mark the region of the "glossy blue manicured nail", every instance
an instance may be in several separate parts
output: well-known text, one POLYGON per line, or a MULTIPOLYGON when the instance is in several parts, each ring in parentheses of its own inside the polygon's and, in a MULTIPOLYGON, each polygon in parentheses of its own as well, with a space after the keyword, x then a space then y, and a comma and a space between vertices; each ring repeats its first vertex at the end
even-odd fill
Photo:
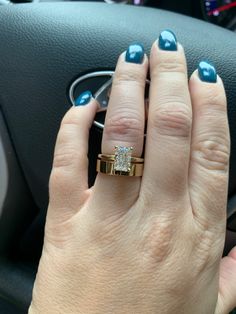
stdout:
POLYGON ((160 49, 170 51, 177 51, 177 40, 175 35, 172 31, 168 30, 163 30, 165 31, 162 31, 159 37, 159 42, 158 40, 159 47, 160 49))
POLYGON ((198 69, 199 77, 203 82, 216 83, 217 81, 217 73, 215 67, 206 61, 201 61, 199 64, 198 69))
POLYGON ((134 63, 138 64, 142 64, 144 57, 144 47, 140 44, 133 44, 129 46, 126 52, 126 54, 125 58, 126 62, 134 63))
POLYGON ((90 101, 92 97, 92 93, 90 91, 86 91, 84 92, 77 97, 75 101, 75 106, 82 106, 87 105, 90 101))

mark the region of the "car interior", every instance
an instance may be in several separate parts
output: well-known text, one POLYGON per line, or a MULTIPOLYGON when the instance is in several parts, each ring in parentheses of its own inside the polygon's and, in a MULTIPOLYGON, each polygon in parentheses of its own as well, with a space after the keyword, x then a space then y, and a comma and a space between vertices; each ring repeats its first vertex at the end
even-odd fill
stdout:
POLYGON ((142 42, 148 54, 154 40, 163 29, 173 29, 185 48, 189 73, 193 72, 200 60, 207 59, 215 65, 225 84, 228 102, 228 114, 231 138, 231 151, 227 216, 227 232, 224 255, 236 244, 236 77, 236 0, 148 0, 118 1, 107 0, 101 1, 27 0, 0 0, 0 314, 26 314, 31 300, 32 289, 43 244, 44 227, 48 201, 48 183, 52 162, 54 146, 61 119, 67 110, 73 105, 76 98, 85 88, 91 90, 103 109, 98 112, 90 133, 89 152, 89 185, 93 185, 96 175, 95 167, 97 155, 100 151, 102 132, 113 74, 118 55, 132 42, 142 42))

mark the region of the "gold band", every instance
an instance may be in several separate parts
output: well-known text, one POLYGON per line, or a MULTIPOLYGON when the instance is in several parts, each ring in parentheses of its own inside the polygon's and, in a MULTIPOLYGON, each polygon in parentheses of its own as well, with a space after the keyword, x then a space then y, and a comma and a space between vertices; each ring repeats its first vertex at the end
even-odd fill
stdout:
POLYGON ((97 164, 97 172, 100 172, 108 175, 119 176, 134 176, 138 177, 142 176, 143 173, 144 159, 130 156, 133 150, 133 147, 115 146, 114 149, 115 149, 115 153, 114 155, 104 154, 100 154, 98 155, 97 164))
POLYGON ((98 158, 97 161, 97 169, 96 167, 97 172, 103 173, 108 175, 119 176, 130 176, 141 177, 143 173, 143 168, 144 164, 143 162, 135 163, 131 162, 131 164, 130 168, 128 172, 120 171, 115 170, 114 163, 114 161, 107 161, 103 159, 98 158))

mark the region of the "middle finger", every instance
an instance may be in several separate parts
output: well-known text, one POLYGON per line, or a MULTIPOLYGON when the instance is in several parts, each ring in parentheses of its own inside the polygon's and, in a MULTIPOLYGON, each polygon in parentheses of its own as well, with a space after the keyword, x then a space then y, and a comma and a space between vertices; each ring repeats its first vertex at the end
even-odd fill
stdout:
POLYGON ((141 191, 144 196, 151 195, 151 199, 155 202, 163 195, 166 198, 176 200, 176 196, 181 197, 186 193, 188 185, 188 174, 190 149, 192 118, 192 111, 188 84, 187 69, 184 51, 181 45, 177 43, 175 35, 169 31, 163 31, 160 36, 158 41, 153 44, 150 57, 150 71, 151 77, 149 110, 144 172, 141 191))

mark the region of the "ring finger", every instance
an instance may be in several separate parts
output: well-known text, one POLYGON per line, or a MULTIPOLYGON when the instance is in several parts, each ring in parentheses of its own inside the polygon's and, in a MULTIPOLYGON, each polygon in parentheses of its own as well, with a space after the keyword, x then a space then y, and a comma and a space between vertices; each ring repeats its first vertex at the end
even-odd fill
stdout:
MULTIPOLYGON (((148 59, 142 46, 138 44, 133 44, 119 57, 113 80, 111 95, 106 117, 102 143, 102 154, 114 155, 115 151, 115 146, 132 147, 132 156, 141 157, 143 149, 144 131, 144 113, 145 109, 144 102, 144 97, 146 78, 148 67, 148 59)), ((119 206, 122 211, 130 207, 139 194, 140 182, 140 178, 136 177, 111 176, 99 172, 94 187, 93 201, 97 202, 99 198, 103 198, 103 203, 107 204, 102 210, 114 211, 114 202, 119 199, 119 206)))

